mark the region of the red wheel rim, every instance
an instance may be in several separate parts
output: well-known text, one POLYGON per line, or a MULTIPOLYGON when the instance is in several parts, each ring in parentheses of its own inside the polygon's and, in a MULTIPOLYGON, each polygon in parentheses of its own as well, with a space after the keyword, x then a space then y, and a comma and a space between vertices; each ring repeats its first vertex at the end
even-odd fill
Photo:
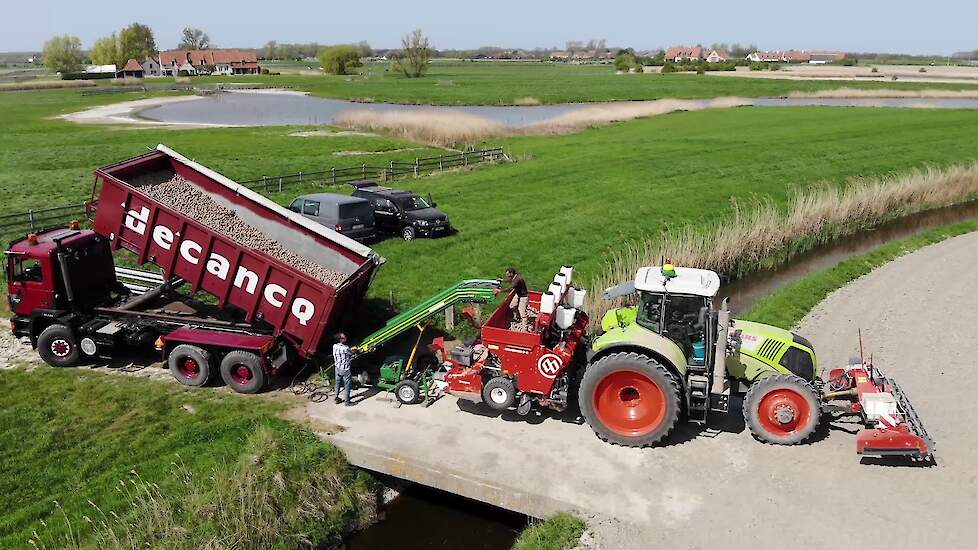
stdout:
POLYGON ((769 433, 779 436, 788 436, 805 427, 809 423, 812 413, 810 405, 803 395, 797 391, 789 388, 781 388, 769 392, 761 399, 758 409, 758 418, 761 425, 769 433))
POLYGON ((71 344, 66 340, 62 338, 58 338, 51 342, 51 351, 56 357, 63 358, 68 356, 71 352, 71 344))
POLYGON ((181 375, 186 378, 189 379, 195 378, 200 372, 200 366, 197 361, 192 358, 188 357, 178 363, 178 369, 181 375))
POLYGON ((240 385, 246 384, 252 380, 253 376, 253 372, 248 366, 239 364, 232 367, 231 372, 231 378, 234 383, 240 385))
POLYGON ((599 382, 595 390, 593 400, 594 410, 601 423, 617 434, 630 437, 640 436, 650 433, 659 427, 666 415, 666 400, 662 389, 652 380, 641 373, 623 370, 610 373, 599 382))

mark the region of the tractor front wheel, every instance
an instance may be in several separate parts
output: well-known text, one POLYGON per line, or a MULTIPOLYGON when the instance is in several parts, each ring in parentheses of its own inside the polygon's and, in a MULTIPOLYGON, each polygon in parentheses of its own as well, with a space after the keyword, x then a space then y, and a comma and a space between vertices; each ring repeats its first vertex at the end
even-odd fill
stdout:
POLYGON ((744 399, 743 410, 746 424, 754 437, 763 443, 782 445, 794 445, 802 442, 814 432, 820 421, 821 411, 817 395, 812 385, 799 377, 791 375, 771 375, 751 385, 744 399))
POLYGON ((415 381, 408 378, 397 383, 394 390, 395 395, 399 402, 406 405, 417 404, 421 399, 421 394, 419 384, 415 381))
POLYGON ((611 443, 632 447, 643 447, 659 442, 672 430, 678 419, 680 408, 680 393, 678 384, 672 374, 661 364, 651 357, 632 352, 609 354, 587 367, 580 385, 579 404, 582 413, 589 425, 600 438, 611 443))

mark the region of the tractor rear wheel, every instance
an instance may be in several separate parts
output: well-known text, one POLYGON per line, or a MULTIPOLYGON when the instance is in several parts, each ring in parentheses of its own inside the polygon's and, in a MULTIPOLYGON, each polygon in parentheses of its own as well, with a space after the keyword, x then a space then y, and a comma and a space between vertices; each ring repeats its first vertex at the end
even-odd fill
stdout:
POLYGON ((213 361, 210 352, 193 345, 182 344, 175 347, 170 353, 167 360, 169 369, 172 375, 183 385, 198 387, 205 385, 210 380, 213 361))
POLYGON ((415 404, 421 401, 421 395, 420 388, 417 382, 410 379, 404 379, 397 383, 394 388, 395 395, 399 402, 406 405, 415 404))
POLYGON ((643 447, 659 442, 672 430, 678 419, 680 408, 680 393, 679 386, 672 374, 660 363, 653 358, 636 353, 611 353, 587 367, 580 385, 579 396, 579 406, 584 417, 599 438, 611 443, 631 447, 643 447))
POLYGON ((821 413, 819 399, 813 387, 799 376, 778 374, 769 376, 752 384, 744 399, 743 410, 745 421, 754 438, 766 444, 791 445, 801 443, 813 433, 819 424, 821 413))

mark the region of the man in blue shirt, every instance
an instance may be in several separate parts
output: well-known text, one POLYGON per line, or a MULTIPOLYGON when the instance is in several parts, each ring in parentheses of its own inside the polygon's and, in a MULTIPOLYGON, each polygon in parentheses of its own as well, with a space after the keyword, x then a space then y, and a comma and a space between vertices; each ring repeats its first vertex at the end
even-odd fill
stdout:
POLYGON ((342 332, 338 332, 335 337, 336 341, 332 349, 334 361, 335 379, 335 395, 334 402, 338 404, 341 403, 340 394, 340 388, 343 387, 345 394, 345 402, 346 406, 351 406, 350 397, 352 382, 351 366, 352 354, 351 348, 346 344, 347 340, 346 335, 342 332))

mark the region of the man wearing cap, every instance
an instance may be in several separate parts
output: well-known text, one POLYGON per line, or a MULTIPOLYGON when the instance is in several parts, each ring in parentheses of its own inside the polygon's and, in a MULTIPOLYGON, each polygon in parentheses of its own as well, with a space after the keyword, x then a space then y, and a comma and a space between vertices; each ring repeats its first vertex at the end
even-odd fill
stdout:
MULTIPOLYGON (((506 269, 504 280, 509 283, 509 287, 515 291, 512 300, 510 301, 509 308, 514 321, 519 322, 527 317, 528 307, 528 295, 527 286, 523 277, 513 266, 506 269)), ((497 294, 502 289, 496 289, 497 294)))

